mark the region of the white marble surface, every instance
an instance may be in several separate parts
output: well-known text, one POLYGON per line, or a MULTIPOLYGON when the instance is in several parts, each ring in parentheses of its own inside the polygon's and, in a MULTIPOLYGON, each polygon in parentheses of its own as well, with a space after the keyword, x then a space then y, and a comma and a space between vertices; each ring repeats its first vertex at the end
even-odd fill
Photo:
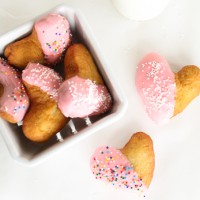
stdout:
POLYGON ((135 131, 144 131, 151 135, 153 139, 156 157, 156 165, 154 177, 149 192, 149 197, 145 199, 160 200, 174 200, 179 199, 186 200, 190 199, 195 200, 200 199, 199 187, 200 183, 200 159, 199 155, 200 149, 199 119, 200 107, 200 99, 196 98, 183 113, 170 121, 170 123, 163 125, 155 125, 146 115, 136 92, 134 84, 135 68, 139 59, 146 53, 150 51, 155 51, 166 57, 174 70, 178 70, 183 66, 189 64, 194 64, 200 66, 200 30, 199 26, 200 16, 199 8, 200 4, 198 0, 177 0, 171 1, 163 13, 158 17, 152 20, 143 22, 137 22, 129 20, 119 15, 113 6, 110 0, 68 0, 64 1, 58 0, 36 0, 32 1, 20 0, 5 1, 0 0, 0 35, 25 22, 43 12, 63 2, 79 7, 86 18, 104 53, 105 58, 109 63, 111 69, 119 82, 127 97, 129 102, 129 106, 123 118, 109 127, 107 127, 96 133, 72 147, 63 151, 37 166, 30 168, 20 165, 11 158, 2 137, 0 137, 0 200, 41 200, 67 200, 82 199, 93 200, 112 199, 119 200, 123 199, 132 200, 132 194, 129 192, 120 191, 96 181, 90 171, 89 164, 90 157, 95 148, 99 145, 106 144, 121 148, 135 131))

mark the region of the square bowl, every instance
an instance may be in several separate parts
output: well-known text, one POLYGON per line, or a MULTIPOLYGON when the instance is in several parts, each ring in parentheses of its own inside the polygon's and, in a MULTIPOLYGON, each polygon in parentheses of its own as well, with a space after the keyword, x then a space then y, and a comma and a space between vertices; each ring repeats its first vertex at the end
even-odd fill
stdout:
POLYGON ((0 55, 3 55, 3 52, 6 45, 25 36, 31 32, 35 20, 50 13, 55 13, 60 14, 67 18, 71 27, 72 34, 76 40, 85 44, 91 53, 106 84, 113 98, 113 105, 112 110, 102 115, 81 119, 79 118, 73 119, 58 133, 50 140, 43 144, 36 144, 30 141, 24 136, 21 128, 21 124, 12 124, 0 119, 0 131, 5 141, 9 151, 13 158, 21 163, 28 165, 32 165, 37 164, 44 160, 54 153, 64 148, 66 148, 76 143, 86 137, 105 127, 122 117, 127 106, 127 101, 118 84, 114 79, 108 65, 90 28, 81 12, 76 8, 62 4, 24 24, 5 34, 0 37, 0 55))

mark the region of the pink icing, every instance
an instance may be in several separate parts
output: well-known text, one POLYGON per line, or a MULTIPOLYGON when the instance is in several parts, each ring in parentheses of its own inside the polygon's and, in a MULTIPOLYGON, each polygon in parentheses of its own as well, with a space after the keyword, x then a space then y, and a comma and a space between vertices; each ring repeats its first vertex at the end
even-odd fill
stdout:
POLYGON ((163 122, 161 123, 168 121, 173 115, 175 104, 175 91, 176 89, 174 73, 172 72, 168 63, 164 58, 159 55, 155 53, 149 53, 139 62, 137 71, 136 76, 136 86, 139 94, 145 106, 145 109, 151 119, 158 123, 163 122))
POLYGON ((80 118, 93 115, 97 115, 105 112, 111 108, 112 99, 107 89, 104 85, 98 85, 88 79, 79 78, 78 76, 75 76, 63 82, 59 90, 58 97, 58 105, 63 114, 67 117, 71 117, 73 118, 80 117, 80 118))
POLYGON ((50 98, 53 98, 57 103, 58 94, 58 90, 62 82, 62 77, 56 72, 52 69, 48 67, 44 66, 40 64, 33 63, 29 63, 25 69, 24 71, 23 69, 22 77, 23 81, 24 81, 29 84, 32 85, 39 87, 42 90, 48 94, 49 94, 50 98))
POLYGON ((47 62, 51 63, 55 63, 59 61, 61 56, 63 52, 69 44, 70 42, 70 27, 68 22, 67 19, 60 15, 56 14, 49 14, 48 16, 43 18, 39 20, 35 23, 35 29, 37 33, 38 38, 40 42, 47 61, 47 62))
POLYGON ((98 179, 111 184, 117 188, 128 189, 136 192, 139 194, 143 194, 145 197, 145 195, 147 188, 144 184, 141 178, 139 178, 137 173, 134 169, 130 162, 121 152, 121 151, 115 149, 115 148, 107 146, 102 146, 97 148, 91 158, 90 163, 91 169, 96 179, 98 179))
POLYGON ((22 121, 25 114, 29 106, 29 99, 26 92, 21 79, 20 73, 10 66, 1 58, 0 59, 0 83, 3 85, 4 89, 3 95, 0 98, 0 110, 1 112, 5 112, 11 116, 12 116, 15 121, 18 122, 22 121))

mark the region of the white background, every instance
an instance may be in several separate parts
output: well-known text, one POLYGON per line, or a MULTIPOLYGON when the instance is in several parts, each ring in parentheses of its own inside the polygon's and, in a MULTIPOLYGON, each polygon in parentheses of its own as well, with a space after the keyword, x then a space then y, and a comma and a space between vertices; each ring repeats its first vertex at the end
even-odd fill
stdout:
POLYGON ((198 0, 175 0, 171 1, 163 13, 158 17, 152 20, 143 22, 137 22, 129 20, 121 16, 115 9, 110 0, 70 0, 66 1, 56 0, 36 0, 32 1, 22 0, 0 0, 0 35, 6 32, 64 1, 81 9, 98 41, 106 59, 114 75, 119 82, 129 102, 128 108, 123 118, 110 126, 103 129, 97 132, 88 138, 83 140, 74 146, 59 153, 37 166, 30 168, 21 165, 12 159, 7 149, 2 137, 0 137, 0 200, 56 200, 71 200, 78 199, 97 200, 112 199, 119 200, 123 199, 126 200, 133 199, 132 193, 118 190, 96 181, 90 171, 89 163, 90 157, 97 146, 106 144, 120 148, 124 146, 134 132, 139 131, 144 131, 153 137, 156 158, 156 166, 153 180, 149 190, 149 198, 145 199, 160 200, 190 199, 195 200, 200 199, 199 187, 200 185, 200 121, 199 117, 200 113, 200 97, 195 99, 183 113, 171 120, 168 124, 162 125, 155 125, 146 115, 136 92, 134 84, 135 70, 139 60, 144 54, 152 51, 157 52, 164 56, 168 61, 174 71, 179 70, 183 65, 194 64, 200 66, 200 14, 199 10, 200 4, 198 0))

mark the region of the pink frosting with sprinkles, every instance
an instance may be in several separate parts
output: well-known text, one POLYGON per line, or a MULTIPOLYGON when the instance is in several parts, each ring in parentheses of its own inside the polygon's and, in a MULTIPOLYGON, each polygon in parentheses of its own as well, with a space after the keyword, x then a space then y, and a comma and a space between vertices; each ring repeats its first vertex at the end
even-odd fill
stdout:
POLYGON ((58 96, 58 90, 62 82, 62 77, 56 72, 52 69, 50 68, 37 63, 29 63, 25 69, 22 74, 22 79, 27 83, 38 87, 45 92, 53 99, 57 102, 58 96))
POLYGON ((166 122, 173 116, 175 104, 175 94, 176 90, 175 79, 174 73, 172 72, 168 63, 164 58, 159 55, 155 53, 149 53, 139 62, 137 71, 136 76, 136 86, 139 94, 144 104, 146 112, 147 112, 151 119, 157 123, 161 123, 166 122))
POLYGON ((109 146, 102 146, 97 148, 91 158, 90 163, 91 169, 96 179, 112 184, 114 187, 129 190, 131 190, 135 192, 139 195, 141 195, 145 196, 145 195, 147 188, 144 184, 142 180, 134 169, 130 162, 121 152, 121 151, 109 146))
POLYGON ((63 52, 69 44, 71 39, 70 38, 70 27, 69 23, 66 18, 60 15, 56 14, 49 14, 48 16, 43 18, 39 20, 35 23, 35 29, 37 33, 38 38, 41 44, 46 59, 48 63, 53 63, 53 64, 59 61, 63 52))
POLYGON ((13 117, 13 119, 17 122, 18 122, 22 121, 27 110, 29 106, 29 99, 28 97, 25 89, 22 82, 20 73, 12 67, 7 64, 1 57, 0 60, 0 83, 3 85, 4 89, 3 94, 0 98, 0 111, 8 114, 13 117))
POLYGON ((63 114, 67 117, 71 117, 74 118, 78 117, 80 118, 93 115, 97 115, 101 113, 103 113, 107 111, 111 108, 112 100, 110 95, 107 89, 104 85, 98 85, 88 79, 84 79, 77 76, 75 76, 63 82, 59 90, 58 97, 58 105, 63 114))

